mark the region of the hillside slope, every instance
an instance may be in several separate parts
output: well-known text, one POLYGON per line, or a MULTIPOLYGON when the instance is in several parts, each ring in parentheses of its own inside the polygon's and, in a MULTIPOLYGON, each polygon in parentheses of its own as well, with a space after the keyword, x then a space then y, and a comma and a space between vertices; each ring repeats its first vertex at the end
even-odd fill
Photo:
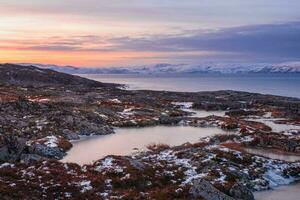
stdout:
POLYGON ((22 85, 26 86, 31 85, 39 86, 46 85, 64 85, 76 86, 99 87, 114 87, 118 85, 116 84, 103 83, 76 76, 74 76, 69 74, 63 73, 48 69, 44 69, 38 68, 34 66, 24 66, 12 64, 0 64, 0 84, 5 84, 22 85))

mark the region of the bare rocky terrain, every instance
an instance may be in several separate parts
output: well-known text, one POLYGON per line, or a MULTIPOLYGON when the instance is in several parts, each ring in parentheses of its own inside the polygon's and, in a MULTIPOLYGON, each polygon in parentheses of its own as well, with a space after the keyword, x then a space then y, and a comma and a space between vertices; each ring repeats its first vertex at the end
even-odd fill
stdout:
POLYGON ((235 91, 222 91, 190 93, 185 92, 133 91, 121 89, 121 85, 102 83, 79 77, 31 66, 27 67, 3 63, 0 67, 0 199, 7 199, 246 199, 254 199, 252 192, 271 188, 277 185, 290 183, 300 179, 300 162, 290 162, 272 159, 247 153, 246 148, 266 149, 282 153, 300 155, 300 130, 289 130, 277 132, 263 122, 254 119, 272 119, 275 124, 300 125, 300 99, 235 91), (158 125, 205 127, 213 126, 228 130, 236 130, 238 134, 220 135, 199 139, 199 143, 170 147, 164 144, 149 146, 149 151, 129 156, 108 156, 95 162, 94 164, 81 166, 77 164, 59 162, 72 147, 71 140, 79 139, 83 135, 95 135, 114 134, 114 127, 140 127, 158 125), (189 102, 194 109, 203 110, 226 110, 226 116, 195 117, 182 109, 185 102, 189 102))

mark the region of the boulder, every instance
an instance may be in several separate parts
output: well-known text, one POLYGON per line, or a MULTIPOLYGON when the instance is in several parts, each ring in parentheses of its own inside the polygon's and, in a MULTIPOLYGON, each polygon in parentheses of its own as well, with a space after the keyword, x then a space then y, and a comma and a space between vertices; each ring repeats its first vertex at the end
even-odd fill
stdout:
POLYGON ((254 200, 254 196, 253 194, 247 187, 240 183, 235 183, 237 184, 234 184, 230 190, 230 195, 236 199, 241 200, 254 200))
POLYGON ((161 115, 163 116, 160 116, 159 120, 160 124, 171 125, 177 124, 184 118, 182 117, 173 117, 167 116, 161 115))
POLYGON ((15 161, 17 160, 17 156, 15 154, 11 154, 8 149, 7 146, 4 146, 0 148, 0 162, 10 162, 15 161))
POLYGON ((6 146, 7 146, 9 153, 17 155, 17 156, 20 155, 25 148, 26 146, 26 139, 14 137, 6 137, 4 140, 6 146))
POLYGON ((22 154, 20 158, 20 162, 27 164, 29 164, 33 162, 44 160, 47 159, 43 157, 35 154, 22 154))
POLYGON ((211 184, 205 180, 201 179, 197 179, 193 181, 193 184, 190 190, 190 193, 194 199, 197 199, 202 198, 206 200, 233 200, 235 199, 225 194, 217 189, 211 184))
POLYGON ((114 132, 113 128, 112 128, 108 126, 97 126, 94 124, 90 124, 90 126, 83 128, 80 130, 80 135, 102 135, 113 134, 114 132))
POLYGON ((49 147, 45 145, 37 144, 33 144, 29 149, 29 153, 32 154, 36 154, 42 157, 44 157, 52 159, 61 159, 67 154, 59 149, 61 148, 55 147, 49 147))
POLYGON ((62 131, 63 133, 64 138, 68 140, 76 140, 80 139, 80 138, 77 133, 73 132, 68 129, 66 129, 62 131))
POLYGON ((66 115, 68 116, 65 116, 62 120, 64 123, 70 126, 72 126, 74 123, 74 118, 70 115, 66 115))
POLYGON ((140 171, 142 171, 146 168, 145 164, 137 160, 135 160, 131 158, 126 158, 129 162, 132 167, 140 171))
POLYGON ((58 144, 57 145, 60 150, 64 152, 68 151, 69 150, 73 147, 72 143, 68 140, 63 138, 59 138, 58 140, 58 144))
POLYGON ((11 162, 17 161, 24 150, 25 150, 26 146, 26 140, 22 138, 11 137, 8 137, 4 138, 4 143, 5 145, 0 148, 0 161, 6 162, 13 161, 11 162))

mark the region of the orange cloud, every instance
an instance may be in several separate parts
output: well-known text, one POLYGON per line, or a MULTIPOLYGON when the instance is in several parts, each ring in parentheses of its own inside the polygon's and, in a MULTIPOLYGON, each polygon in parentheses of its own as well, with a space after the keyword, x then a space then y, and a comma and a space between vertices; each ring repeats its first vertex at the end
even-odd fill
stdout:
POLYGON ((0 63, 36 63, 45 64, 68 65, 85 67, 118 66, 151 64, 155 64, 164 62, 171 63, 181 62, 181 60, 185 60, 187 58, 197 58, 213 56, 215 54, 211 52, 205 52, 201 51, 197 52, 151 52, 129 51, 113 52, 81 51, 48 51, 26 50, 0 49, 0 63))
POLYGON ((129 64, 134 62, 134 60, 143 59, 150 59, 154 57, 161 56, 161 54, 153 52, 75 52, 53 51, 38 51, 26 50, 0 49, 0 63, 32 63, 51 64, 53 63, 59 65, 89 66, 95 66, 116 65, 120 65, 120 63, 129 64))

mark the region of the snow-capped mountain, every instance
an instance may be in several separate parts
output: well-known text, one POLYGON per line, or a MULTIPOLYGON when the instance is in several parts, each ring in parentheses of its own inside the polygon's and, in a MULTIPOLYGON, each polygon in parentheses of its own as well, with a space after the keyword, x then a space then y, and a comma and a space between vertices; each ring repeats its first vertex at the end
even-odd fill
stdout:
POLYGON ((258 64, 225 64, 217 63, 195 65, 183 64, 161 64, 140 66, 126 67, 116 67, 88 68, 84 68, 69 66, 46 65, 40 64, 34 64, 22 63, 22 65, 27 66, 32 65, 41 68, 45 68, 50 69, 61 72, 72 74, 168 74, 199 73, 218 73, 222 74, 255 73, 300 73, 300 62, 287 62, 289 63, 271 64, 260 63, 258 64))

